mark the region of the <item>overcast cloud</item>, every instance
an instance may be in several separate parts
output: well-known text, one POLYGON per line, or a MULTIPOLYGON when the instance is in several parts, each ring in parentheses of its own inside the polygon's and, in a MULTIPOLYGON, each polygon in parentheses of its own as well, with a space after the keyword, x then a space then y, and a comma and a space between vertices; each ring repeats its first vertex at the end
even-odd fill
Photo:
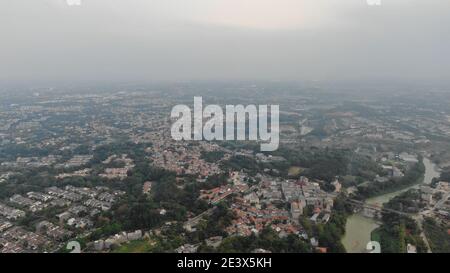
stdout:
POLYGON ((392 79, 422 81, 448 81, 450 77, 450 0, 383 0, 380 7, 367 6, 366 0, 81 0, 81 6, 68 6, 66 0, 0 0, 0 82, 72 82, 95 81, 149 81, 170 80, 249 79, 281 80, 392 79))

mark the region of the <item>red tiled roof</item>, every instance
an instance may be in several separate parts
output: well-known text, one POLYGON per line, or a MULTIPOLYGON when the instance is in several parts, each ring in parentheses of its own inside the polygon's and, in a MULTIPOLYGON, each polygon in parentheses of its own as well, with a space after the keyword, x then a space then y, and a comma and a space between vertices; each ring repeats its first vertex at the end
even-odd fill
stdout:
POLYGON ((327 253, 327 248, 325 247, 317 247, 316 250, 320 253, 327 253))

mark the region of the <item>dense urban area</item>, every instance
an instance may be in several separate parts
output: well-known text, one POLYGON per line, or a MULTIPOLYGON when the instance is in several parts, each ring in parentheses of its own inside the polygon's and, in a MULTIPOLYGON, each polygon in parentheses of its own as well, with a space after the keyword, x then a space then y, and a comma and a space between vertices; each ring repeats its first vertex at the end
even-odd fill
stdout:
POLYGON ((42 87, 1 90, 0 113, 0 252, 70 252, 66 245, 72 241, 80 242, 82 252, 251 252, 255 253, 286 252, 307 253, 370 252, 366 245, 371 241, 380 242, 382 252, 450 252, 450 94, 436 88, 395 86, 385 87, 268 83, 180 83, 145 86, 42 87), (194 96, 202 96, 205 104, 227 105, 272 104, 280 105, 280 148, 273 152, 261 152, 259 143, 254 141, 175 141, 170 136, 172 106, 179 104, 192 105, 194 96))

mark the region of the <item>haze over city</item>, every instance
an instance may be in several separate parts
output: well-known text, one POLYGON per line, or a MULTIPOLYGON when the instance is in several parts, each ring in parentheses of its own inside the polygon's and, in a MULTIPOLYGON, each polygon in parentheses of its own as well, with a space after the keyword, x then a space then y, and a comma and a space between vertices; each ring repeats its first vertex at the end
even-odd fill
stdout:
POLYGON ((446 53, 450 47, 450 2, 437 0, 396 0, 382 1, 380 6, 369 6, 366 0, 212 0, 83 0, 79 6, 69 6, 65 0, 0 0, 0 59, 0 84, 32 82, 57 83, 137 81, 144 82, 158 81, 247 79, 252 80, 389 80, 411 82, 447 82, 450 75, 450 55, 446 53))
MULTIPOLYGON (((142 263, 152 271, 155 265, 180 271, 273 270, 283 265, 302 270, 306 264, 324 271, 336 271, 336 265, 357 268, 351 255, 301 255, 307 253, 450 253, 450 27, 450 0, 0 0, 0 258, 2 253, 144 253, 142 263), (270 255, 274 253, 291 253, 296 255, 270 255), (157 257, 155 253, 172 253, 157 257), (328 262, 330 256, 339 260, 328 262)), ((96 264, 127 267, 141 263, 115 259, 112 263, 95 257, 96 264)), ((22 257, 17 265, 30 264, 35 268, 41 266, 22 257)), ((382 255, 370 255, 382 259, 378 268, 391 266, 382 255)), ((57 259, 53 258, 41 267, 47 270, 57 259)), ((85 263, 70 263, 82 271, 85 263)), ((411 262, 394 259, 403 266, 411 262)))

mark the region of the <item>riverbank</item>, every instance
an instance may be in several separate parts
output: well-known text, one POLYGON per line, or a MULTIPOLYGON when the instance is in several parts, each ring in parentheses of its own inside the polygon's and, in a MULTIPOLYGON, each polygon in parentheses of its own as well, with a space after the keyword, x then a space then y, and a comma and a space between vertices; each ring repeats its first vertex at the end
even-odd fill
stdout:
MULTIPOLYGON (((374 219, 365 217, 358 213, 352 215, 347 219, 346 228, 346 232, 342 240, 342 242, 347 252, 352 253, 362 253, 366 252, 366 246, 368 242, 372 240, 371 235, 372 231, 379 227, 379 223, 374 219)), ((440 175, 435 164, 431 162, 428 158, 423 158, 423 163, 425 166, 425 171, 423 180, 419 182, 401 189, 379 195, 375 197, 368 198, 365 202, 368 204, 381 206, 396 196, 413 188, 417 188, 421 183, 430 184, 433 178, 440 175)))

